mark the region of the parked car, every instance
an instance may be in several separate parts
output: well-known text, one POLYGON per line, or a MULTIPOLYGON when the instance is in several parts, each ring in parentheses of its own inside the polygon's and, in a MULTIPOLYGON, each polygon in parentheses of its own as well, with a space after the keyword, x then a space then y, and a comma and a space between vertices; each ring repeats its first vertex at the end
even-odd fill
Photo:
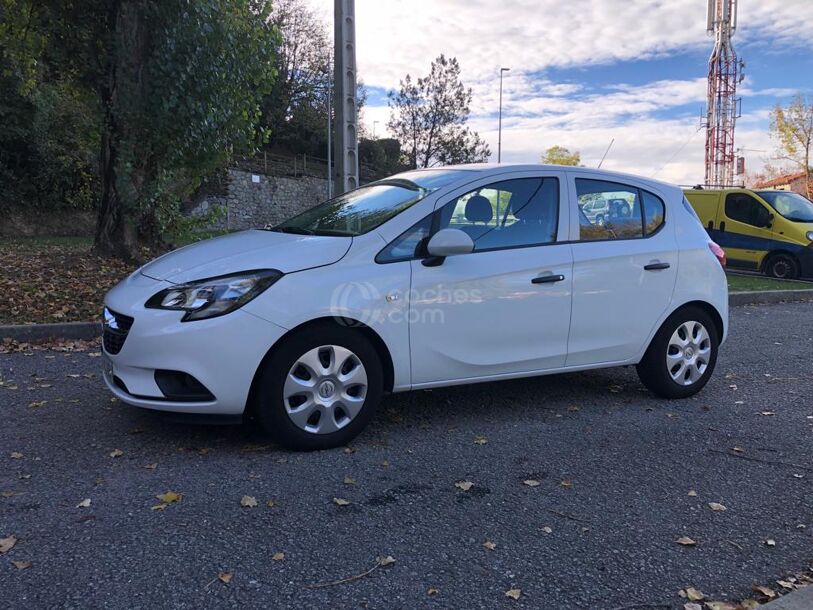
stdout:
POLYGON ((634 364, 643 383, 658 396, 680 399, 697 393, 709 380, 727 330, 728 304, 722 252, 709 238, 679 188, 647 179, 592 169, 529 165, 471 165, 412 171, 363 186, 268 229, 239 232, 187 246, 148 263, 111 290, 105 299, 104 380, 122 402, 148 409, 257 419, 282 445, 298 449, 328 448, 347 443, 365 427, 385 393, 634 364), (590 222, 578 203, 597 198, 625 200, 631 212, 599 226, 590 222))
POLYGON ((730 267, 760 271, 772 277, 783 279, 793 279, 801 277, 813 277, 813 203, 802 196, 789 191, 736 189, 714 190, 692 189, 684 192, 713 240, 725 249, 730 267))

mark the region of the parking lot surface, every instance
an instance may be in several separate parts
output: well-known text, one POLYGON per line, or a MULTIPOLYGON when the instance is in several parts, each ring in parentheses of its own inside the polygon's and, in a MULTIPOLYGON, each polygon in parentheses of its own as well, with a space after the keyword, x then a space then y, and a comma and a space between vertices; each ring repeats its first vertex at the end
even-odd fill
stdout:
POLYGON ((387 397, 372 425, 348 448, 309 454, 283 451, 246 427, 193 426, 171 422, 111 400, 100 379, 98 352, 35 351, 0 355, 0 539, 15 538, 14 546, 0 557, 0 607, 19 608, 549 608, 554 609, 683 608, 678 591, 692 586, 711 600, 737 600, 751 596, 754 583, 779 588, 774 581, 805 569, 813 558, 813 303, 735 308, 715 376, 705 390, 690 400, 669 402, 655 398, 640 385, 633 367, 409 393, 387 397), (376 568, 378 556, 396 560, 376 568), (680 537, 692 538, 696 545, 677 544, 680 537))

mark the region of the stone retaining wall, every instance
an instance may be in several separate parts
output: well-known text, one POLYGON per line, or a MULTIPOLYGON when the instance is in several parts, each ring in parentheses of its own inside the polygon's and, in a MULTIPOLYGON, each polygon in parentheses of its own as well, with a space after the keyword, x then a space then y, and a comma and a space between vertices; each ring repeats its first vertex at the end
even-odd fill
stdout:
POLYGON ((238 230, 252 228, 260 228, 268 224, 276 224, 325 200, 327 196, 327 180, 310 176, 296 177, 280 177, 255 174, 235 169, 230 169, 226 196, 207 197, 189 208, 187 213, 194 217, 200 217, 216 211, 217 215, 208 228, 238 230))

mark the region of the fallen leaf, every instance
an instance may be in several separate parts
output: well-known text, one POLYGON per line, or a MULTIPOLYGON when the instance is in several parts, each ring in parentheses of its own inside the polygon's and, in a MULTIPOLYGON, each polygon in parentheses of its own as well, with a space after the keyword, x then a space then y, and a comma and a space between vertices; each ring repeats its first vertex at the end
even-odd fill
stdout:
POLYGON ((155 497, 165 504, 169 504, 181 501, 182 497, 182 494, 173 491, 169 491, 158 495, 155 497))
POLYGON ((286 555, 282 552, 278 552, 272 555, 272 560, 275 561, 280 561, 284 560, 285 556, 286 555))
POLYGON ((720 512, 727 510, 725 506, 719 503, 713 502, 712 502, 708 504, 709 508, 713 511, 720 512))
POLYGON ((507 591, 506 590, 505 596, 506 596, 512 599, 517 600, 520 598, 521 594, 521 589, 515 588, 513 588, 507 591))
POLYGON ((337 497, 334 497, 333 500, 334 503, 339 506, 347 506, 351 504, 351 502, 345 499, 337 497))
POLYGON ((198 454, 201 455, 206 455, 210 452, 210 448, 202 448, 198 450, 198 454))
POLYGON ((22 453, 18 452, 12 452, 9 456, 13 459, 21 459, 24 457, 22 453))
POLYGON ((270 499, 266 501, 266 505, 268 508, 272 508, 275 506, 275 502, 272 500, 270 499))
POLYGON ((487 444, 487 438, 484 436, 477 436, 474 441, 475 444, 482 445, 487 444))
POLYGON ((464 481, 460 481, 456 483, 455 484, 456 487, 464 491, 469 491, 473 485, 473 482, 465 480, 464 481))
POLYGON ((692 587, 689 587, 682 591, 684 597, 685 597, 691 601, 700 601, 705 599, 705 594, 698 590, 692 587))
POLYGON ((696 541, 691 538, 687 536, 684 536, 677 539, 676 542, 681 545, 688 546, 694 546, 696 545, 696 541))
POLYGON ((542 531, 547 534, 550 534, 554 531, 548 526, 546 526, 542 528, 542 531))
POLYGON ((49 401, 45 400, 42 400, 38 401, 34 401, 29 404, 30 409, 31 408, 38 408, 44 406, 49 401))
POLYGON ((732 450, 736 453, 745 453, 745 449, 741 447, 733 447, 732 450))
POLYGON ((163 503, 159 504, 151 507, 151 510, 156 511, 161 511, 165 509, 168 505, 169 504, 163 503))
POLYGON ((568 480, 562 480, 559 484, 563 487, 572 487, 572 481, 568 480))
POLYGON ((739 606, 740 610, 755 610, 762 605, 754 599, 748 599, 740 601, 739 606))
POLYGON ((692 489, 691 491, 690 489, 687 495, 691 497, 695 497, 698 495, 696 491, 692 489))
POLYGON ((91 503, 91 499, 90 498, 86 498, 80 502, 76 505, 76 508, 85 508, 90 507, 91 503))
POLYGON ((759 415, 764 416, 775 416, 776 414, 775 412, 771 411, 763 411, 759 413, 759 415))
POLYGON ((776 580, 777 584, 784 588, 789 589, 793 589, 794 587, 792 583, 788 581, 782 580, 776 580))
POLYGON ((19 570, 23 570, 31 567, 32 563, 31 561, 22 560, 18 560, 16 561, 12 561, 11 563, 19 570))
POLYGON ((572 412, 576 412, 580 410, 580 407, 577 405, 570 404, 567 408, 568 411, 572 412))
POLYGON ((483 547, 484 547, 489 550, 493 550, 496 548, 497 544, 493 542, 487 540, 487 541, 483 543, 483 547))
POLYGON ((354 485, 357 483, 356 482, 353 478, 349 477, 345 477, 343 483, 346 485, 354 485))
POLYGON ((755 585, 751 588, 754 592, 759 593, 766 597, 770 599, 774 598, 777 595, 775 591, 768 587, 763 586, 759 585, 755 585))
POLYGON ((766 545, 769 546, 773 547, 776 546, 776 543, 774 539, 767 539, 765 542, 766 545))
POLYGON ((228 585, 231 581, 233 577, 233 573, 229 572, 223 572, 225 573, 220 573, 217 578, 223 583, 228 585))
POLYGON ((117 448, 110 452, 109 456, 112 458, 116 458, 121 456, 124 452, 121 450, 117 448))
POLYGON ((356 451, 355 448, 349 447, 350 446, 343 448, 343 452, 346 454, 351 454, 355 452, 356 451))
POLYGON ((531 487, 535 487, 540 485, 540 482, 536 480, 530 479, 523 481, 524 485, 531 487))
POLYGON ((702 610, 702 609, 701 605, 693 602, 688 603, 684 604, 683 609, 686 610, 702 610))
POLYGON ((150 463, 152 464, 147 464, 143 467, 146 469, 152 470, 156 469, 158 464, 156 463, 150 463))
POLYGON ((381 556, 377 557, 377 561, 380 566, 384 567, 395 563, 396 559, 390 555, 385 556, 381 556))
POLYGON ((427 594, 430 595, 434 595, 438 593, 439 591, 437 588, 433 587, 429 587, 427 591, 427 594))
POLYGON ((245 508, 248 507, 256 507, 258 504, 256 498, 252 496, 244 495, 240 501, 240 505, 245 508))
POLYGON ((728 602, 713 601, 711 602, 705 602, 706 607, 710 610, 736 610, 737 606, 728 602))
POLYGON ((6 538, 0 538, 0 554, 5 554, 13 548, 17 542, 17 538, 13 535, 6 538))

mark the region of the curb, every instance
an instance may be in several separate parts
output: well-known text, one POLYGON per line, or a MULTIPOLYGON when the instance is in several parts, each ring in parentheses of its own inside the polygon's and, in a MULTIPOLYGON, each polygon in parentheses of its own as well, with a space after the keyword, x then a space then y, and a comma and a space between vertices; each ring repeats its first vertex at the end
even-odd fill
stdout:
MULTIPOLYGON (((0 340, 9 338, 13 340, 26 342, 58 339, 75 340, 88 340, 98 338, 102 333, 102 324, 97 322, 73 322, 69 323, 10 325, 0 325, 0 340)), ((813 301, 813 289, 770 291, 754 291, 729 293, 729 307, 803 301, 813 301)))
POLYGON ((799 290, 758 291, 735 292, 729 294, 729 306, 755 305, 758 304, 770 304, 797 301, 806 301, 813 300, 813 289, 803 289, 799 290))
POLYGON ((810 610, 813 606, 813 586, 807 586, 783 596, 776 600, 761 606, 764 610, 810 610))
POLYGON ((75 340, 88 340, 98 338, 102 333, 102 324, 97 322, 73 322, 69 323, 11 325, 0 325, 0 340, 8 338, 21 342, 44 341, 56 339, 75 340))

